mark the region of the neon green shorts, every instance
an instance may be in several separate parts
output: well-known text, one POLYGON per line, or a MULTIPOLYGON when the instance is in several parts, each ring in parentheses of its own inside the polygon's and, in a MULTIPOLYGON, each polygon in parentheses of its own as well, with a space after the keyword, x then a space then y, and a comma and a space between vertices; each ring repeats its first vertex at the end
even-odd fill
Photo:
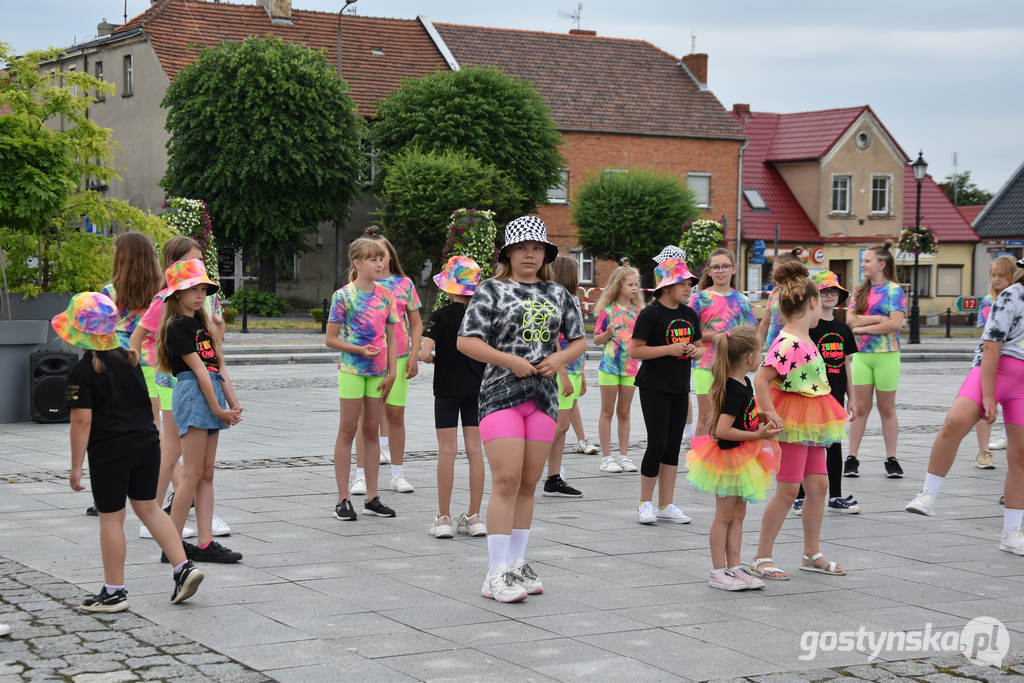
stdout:
POLYGON ((173 387, 167 387, 160 385, 156 385, 158 397, 159 397, 161 410, 166 411, 171 411, 172 407, 173 387))
POLYGON ((599 370, 599 386, 635 386, 635 376, 612 374, 599 370))
POLYGON ((366 397, 378 398, 382 395, 380 385, 386 376, 365 376, 339 371, 338 376, 339 399, 359 399, 366 397))
POLYGON ((711 371, 706 369, 695 368, 692 372, 694 386, 696 394, 700 395, 704 395, 708 394, 713 380, 713 375, 711 371))
POLYGON ((154 367, 150 366, 140 365, 147 386, 148 396, 152 399, 158 397, 158 386, 155 378, 156 372, 154 367))
POLYGON ((853 355, 852 364, 852 377, 854 386, 874 385, 877 391, 894 391, 898 388, 901 365, 901 355, 899 351, 876 353, 857 353, 853 355))
POLYGON ((564 396, 562 392, 563 387, 560 375, 556 375, 556 380, 558 388, 558 411, 571 410, 574 403, 580 398, 582 383, 582 374, 569 374, 568 376, 574 392, 569 396, 564 396))
POLYGON ((385 400, 386 405, 405 407, 407 401, 409 382, 406 372, 407 372, 408 357, 397 358, 396 370, 397 374, 396 379, 388 395, 385 400))

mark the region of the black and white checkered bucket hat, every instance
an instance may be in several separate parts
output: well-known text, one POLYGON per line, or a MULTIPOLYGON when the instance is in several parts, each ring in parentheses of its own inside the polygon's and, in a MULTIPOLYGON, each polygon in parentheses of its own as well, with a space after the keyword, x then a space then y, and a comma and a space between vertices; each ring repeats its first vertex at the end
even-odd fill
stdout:
POLYGON ((669 259, 677 258, 681 258, 685 259, 686 255, 684 250, 677 246, 673 245, 668 245, 656 256, 652 260, 659 264, 669 259))
POLYGON ((545 245, 546 249, 545 263, 553 262, 559 253, 556 246, 547 240, 546 224, 539 217, 527 215, 514 219, 507 224, 505 229, 506 241, 499 253, 499 259, 506 260, 506 249, 512 245, 529 241, 539 242, 545 245))

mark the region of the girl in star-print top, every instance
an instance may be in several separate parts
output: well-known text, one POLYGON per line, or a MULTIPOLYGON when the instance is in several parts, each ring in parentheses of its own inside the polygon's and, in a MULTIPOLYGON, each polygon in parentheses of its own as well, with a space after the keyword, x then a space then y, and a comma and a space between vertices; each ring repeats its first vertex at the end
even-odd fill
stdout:
POLYGON ((698 419, 696 434, 703 435, 709 432, 708 418, 712 409, 708 394, 713 379, 711 370, 714 362, 714 337, 724 333, 741 324, 758 325, 749 298, 733 287, 735 276, 735 258, 730 250, 719 248, 712 252, 698 285, 699 291, 691 296, 689 305, 698 315, 702 328, 702 336, 708 342, 705 355, 694 365, 693 380, 698 402, 698 419))
POLYGON ((788 580, 789 576, 772 559, 772 549, 783 522, 798 493, 801 481, 806 494, 801 518, 804 532, 804 554, 800 569, 834 575, 846 573, 837 563, 825 559, 819 549, 819 539, 828 484, 827 476, 826 447, 844 438, 848 413, 831 394, 824 362, 810 334, 810 329, 818 323, 821 309, 819 288, 801 262, 781 265, 773 275, 779 289, 779 306, 786 323, 767 353, 763 364, 756 376, 755 385, 762 418, 769 424, 783 428, 778 438, 781 448, 781 462, 776 478, 777 488, 763 515, 757 557, 750 567, 760 578, 772 580, 788 580))
MULTIPOLYGON (((978 327, 984 328, 990 315, 992 304, 999 294, 1011 284, 1013 275, 1016 269, 1016 263, 1012 257, 1005 255, 1001 255, 994 260, 989 269, 990 281, 990 291, 980 302, 978 316, 978 327)), ((980 469, 993 469, 995 465, 991 451, 991 437, 992 427, 986 420, 982 419, 977 422, 976 431, 979 447, 979 452, 976 459, 976 466, 980 469)), ((1005 436, 1003 440, 1005 446, 1005 436)))
POLYGON ((556 427, 558 404, 555 376, 569 363, 584 353, 586 348, 581 316, 567 288, 551 280, 550 265, 557 255, 557 247, 548 241, 544 222, 536 216, 522 216, 506 225, 506 242, 499 252, 495 276, 480 284, 469 303, 459 333, 457 348, 464 354, 486 364, 479 394, 480 433, 491 472, 492 487, 486 515, 490 566, 480 594, 501 602, 514 602, 544 591, 540 579, 524 557, 533 515, 534 492, 548 456, 556 427), (570 342, 564 350, 558 350, 559 332, 570 342))

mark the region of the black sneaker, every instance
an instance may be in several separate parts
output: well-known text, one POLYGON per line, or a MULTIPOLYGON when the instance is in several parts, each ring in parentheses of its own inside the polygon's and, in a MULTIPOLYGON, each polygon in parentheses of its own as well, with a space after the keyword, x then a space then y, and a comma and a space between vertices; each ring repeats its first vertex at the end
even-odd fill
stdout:
POLYGON ((215 541, 211 541, 205 549, 198 546, 193 546, 194 550, 189 555, 189 559, 199 562, 224 563, 234 563, 240 561, 243 556, 241 553, 231 550, 215 541))
POLYGON ((364 513, 368 513, 380 516, 392 518, 396 517, 396 514, 394 510, 388 507, 381 502, 379 496, 378 496, 364 503, 364 513))
MULTIPOLYGON (((195 545, 185 541, 183 541, 183 547, 186 554, 186 558, 190 560, 195 558, 193 556, 196 550, 197 549, 195 545)), ((163 563, 169 563, 169 560, 164 552, 161 553, 160 561, 163 563)))
POLYGON ((98 512, 95 506, 89 506, 86 511, 86 515, 89 516, 98 517, 98 512))
POLYGON ((894 457, 890 457, 885 460, 884 465, 887 478, 903 478, 904 473, 896 458, 894 457))
POLYGON ((129 609, 128 597, 126 589, 122 589, 118 590, 112 594, 107 593, 104 585, 97 595, 87 598, 80 604, 80 608, 86 611, 101 613, 112 613, 124 611, 129 609))
POLYGON ((346 521, 357 521, 357 515, 349 499, 347 498, 336 505, 334 512, 334 517, 339 520, 346 521))
POLYGON ((203 572, 194 565, 191 561, 187 561, 179 571, 174 574, 174 589, 170 601, 174 605, 182 602, 194 595, 204 578, 203 572))
POLYGON ((848 456, 844 464, 843 476, 848 477, 855 478, 859 477, 859 460, 854 456, 848 456))
POLYGON ((554 475, 547 478, 543 488, 543 496, 562 497, 582 497, 583 493, 565 482, 560 475, 554 475))

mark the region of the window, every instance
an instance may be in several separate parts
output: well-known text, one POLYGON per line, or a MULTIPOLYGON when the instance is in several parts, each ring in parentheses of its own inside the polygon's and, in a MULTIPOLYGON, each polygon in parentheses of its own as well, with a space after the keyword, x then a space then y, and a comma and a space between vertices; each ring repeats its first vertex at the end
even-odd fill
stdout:
POLYGON ((629 169, 621 169, 605 168, 602 172, 603 175, 613 174, 620 173, 629 173, 629 169))
MULTIPOLYGON (((97 61, 94 66, 95 74, 96 79, 100 81, 104 81, 103 68, 103 61, 97 61)), ((102 91, 96 90, 95 97, 97 102, 101 102, 105 101, 105 95, 102 91)))
POLYGON ((705 173, 689 173, 687 176, 687 185, 695 194, 697 198, 697 205, 702 208, 710 208, 710 190, 711 174, 705 173))
POLYGON ((576 259, 579 266, 579 279, 581 284, 593 284, 594 280, 594 259, 591 253, 581 250, 571 250, 572 257, 576 259))
POLYGON ((856 134, 855 142, 856 146, 861 149, 866 149, 871 143, 871 138, 869 134, 865 131, 861 131, 856 134))
POLYGON ((850 202, 851 176, 847 175, 836 175, 832 177, 832 188, 831 213, 841 213, 846 214, 850 213, 850 202))
MULTIPOLYGON (((79 89, 77 85, 73 85, 71 89, 74 96, 79 96, 79 89)), ((78 70, 76 66, 70 66, 68 69, 68 73, 74 73, 78 70)))
POLYGON ((364 185, 373 185, 379 172, 378 158, 379 154, 377 150, 370 144, 369 140, 364 139, 362 143, 363 156, 363 162, 360 169, 360 178, 364 185))
POLYGON ((122 96, 127 97, 133 95, 133 63, 131 55, 125 55, 123 59, 123 87, 122 96))
POLYGON ((277 280, 284 281, 298 281, 300 272, 300 256, 297 252, 291 255, 279 255, 276 260, 275 267, 275 276, 277 280))
POLYGON ((568 178, 569 172, 567 168, 562 168, 560 171, 560 180, 559 184, 548 189, 547 194, 547 199, 549 204, 568 204, 568 178))
POLYGON ((742 191, 749 206, 756 211, 769 211, 770 209, 757 189, 747 188, 742 191))
MULTIPOLYGON (((931 280, 931 265, 918 265, 918 279, 919 297, 932 297, 930 288, 931 280)), ((908 298, 912 296, 914 287, 914 265, 901 265, 897 267, 897 278, 900 283, 905 286, 908 298)))
POLYGON ((891 177, 887 175, 884 176, 874 175, 871 181, 871 214, 884 214, 888 215, 890 213, 891 181, 891 177))
POLYGON ((959 265, 939 265, 937 268, 937 282, 936 284, 937 296, 957 297, 962 295, 962 271, 963 267, 959 265))

